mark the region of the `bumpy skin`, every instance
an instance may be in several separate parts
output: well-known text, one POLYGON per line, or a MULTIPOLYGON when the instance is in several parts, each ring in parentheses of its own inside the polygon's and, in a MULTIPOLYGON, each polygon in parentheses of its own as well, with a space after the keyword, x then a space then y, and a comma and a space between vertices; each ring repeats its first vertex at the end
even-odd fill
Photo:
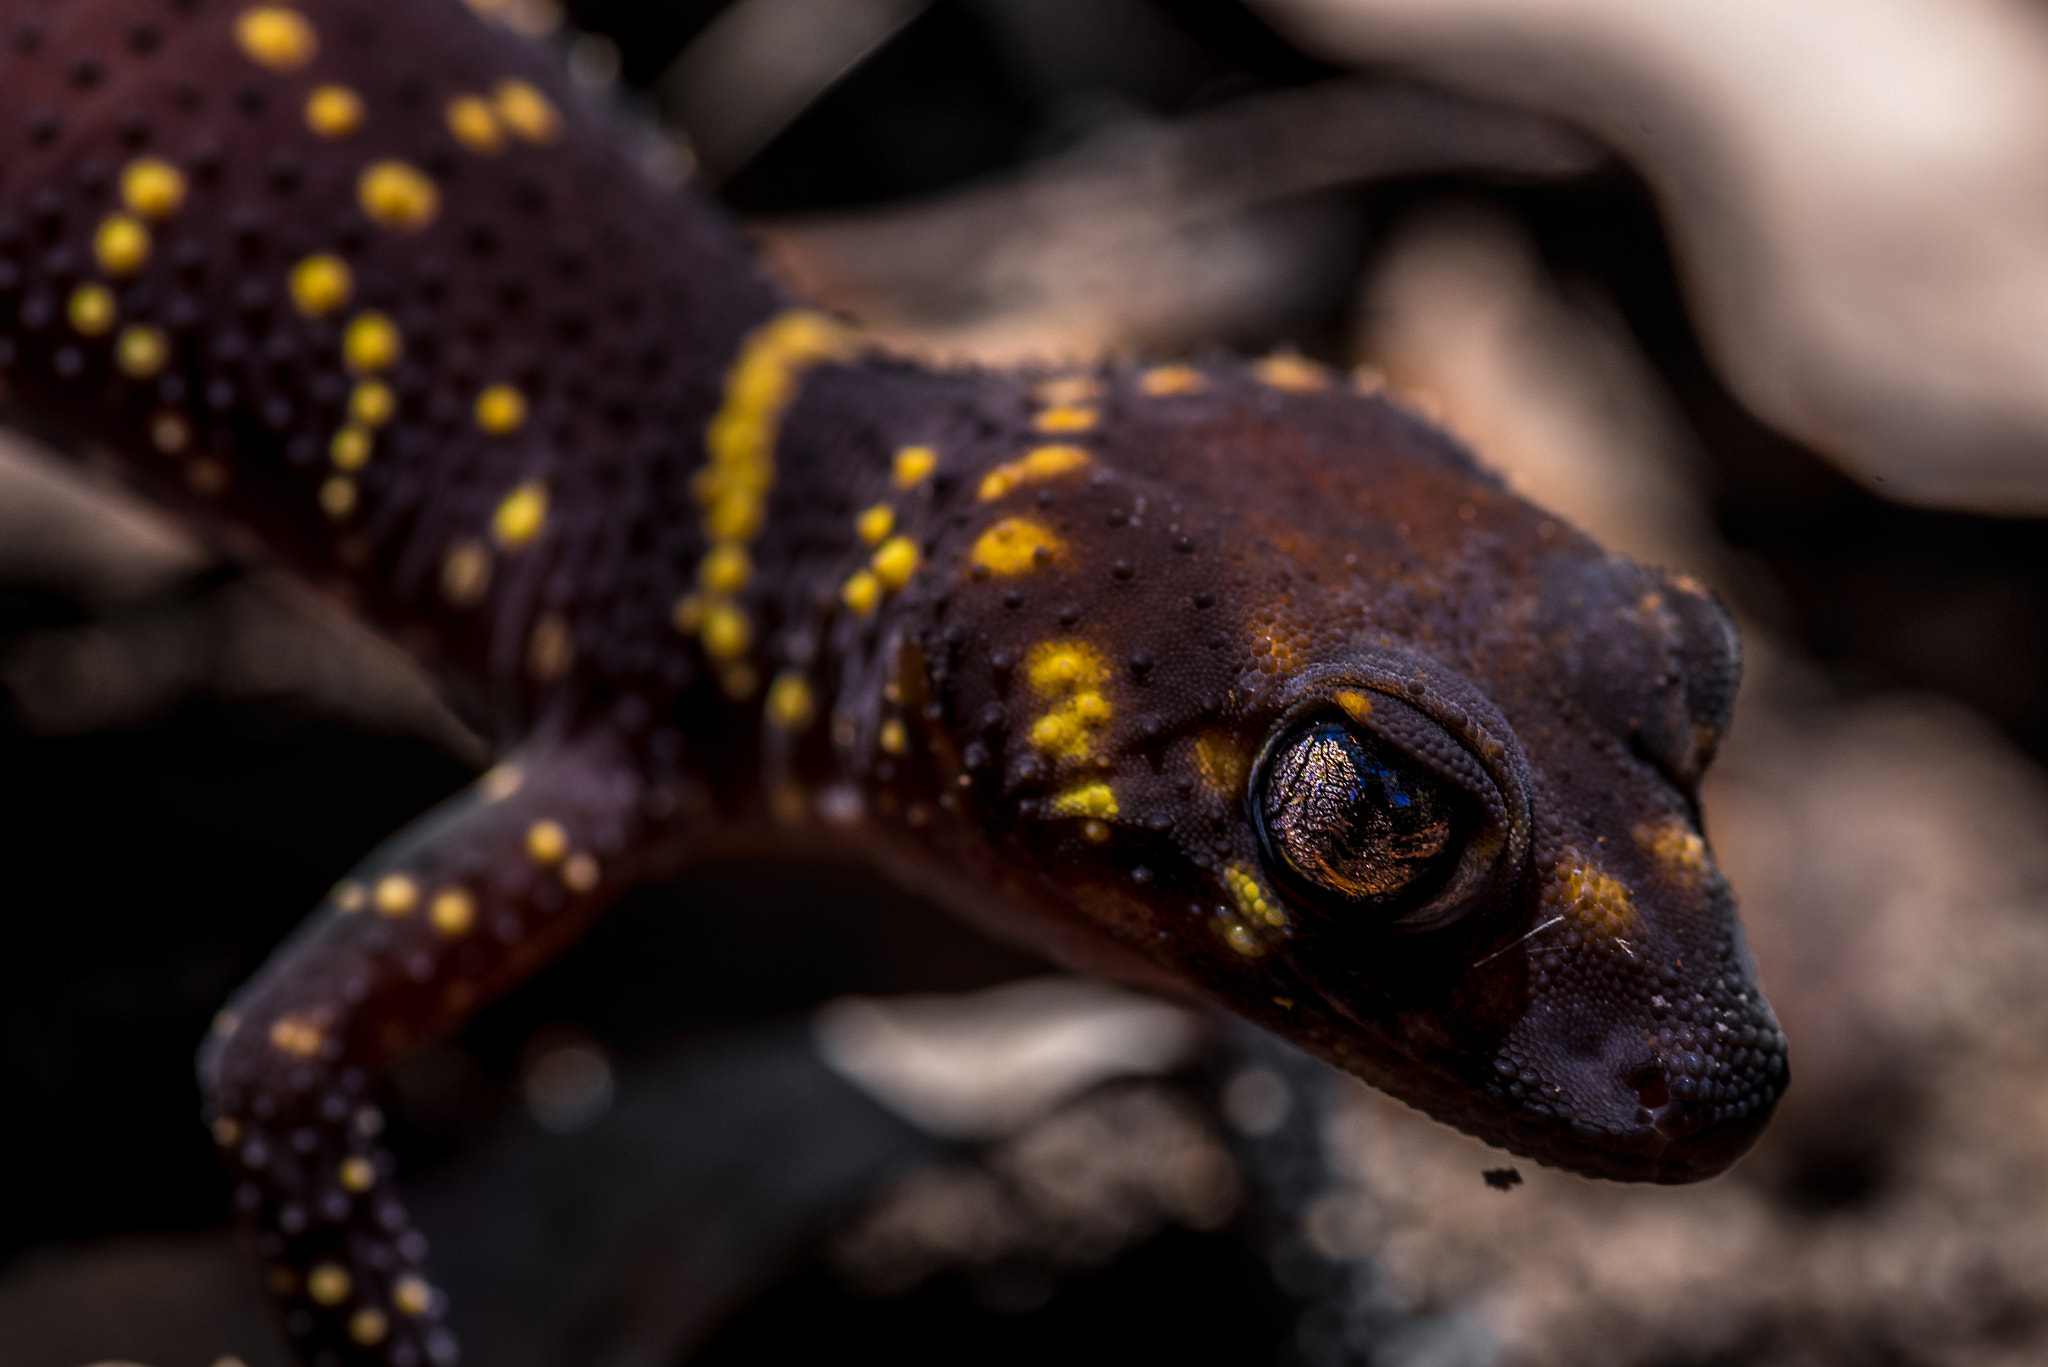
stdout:
POLYGON ((0 0, 0 364, 9 411, 78 451, 109 453, 224 539, 291 563, 428 661, 506 746, 500 767, 369 857, 224 1012, 201 1060, 212 1124, 294 1338, 308 1361, 403 1366, 457 1354, 377 1141, 376 1075, 547 961, 626 885, 735 844, 851 849, 926 883, 979 921, 1082 967, 1228 1006, 1435 1115, 1523 1155, 1597 1176, 1676 1183, 1717 1173, 1751 1142, 1785 1084, 1784 1040, 1758 990, 1727 891, 1700 839, 1693 787, 1726 718, 1740 666, 1727 617, 1694 586, 1613 557, 1507 492, 1438 431, 1296 359, 1035 376, 929 372, 878 354, 844 326, 785 305, 709 207, 637 170, 628 134, 561 85, 550 57, 445 0, 250 6, 226 0, 0 0), (1335 907, 1275 859, 1255 814, 1269 755, 1301 717, 1336 719, 1463 795, 1467 862, 1431 907, 1335 907))

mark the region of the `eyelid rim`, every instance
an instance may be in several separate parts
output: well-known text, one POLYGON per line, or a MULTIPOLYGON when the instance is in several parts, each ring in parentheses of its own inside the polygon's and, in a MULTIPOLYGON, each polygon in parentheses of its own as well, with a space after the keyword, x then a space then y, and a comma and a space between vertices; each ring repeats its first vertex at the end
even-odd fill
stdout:
MULTIPOLYGON (((1532 841, 1534 787, 1530 769, 1510 725, 1488 698, 1459 674, 1426 657, 1381 647, 1353 646, 1340 658, 1313 664, 1290 677, 1274 699, 1273 722, 1251 766, 1245 788, 1246 813, 1259 840, 1262 856, 1270 860, 1264 824, 1256 808, 1260 783, 1279 746, 1293 736, 1298 724, 1318 713, 1344 711, 1334 695, 1351 688, 1384 696, 1432 721, 1474 761, 1496 790, 1503 818, 1498 827, 1484 825, 1467 847, 1490 831, 1497 833, 1499 848, 1477 886, 1460 887, 1459 874, 1423 904, 1388 922, 1389 928, 1409 932, 1433 931, 1462 921, 1485 905, 1498 903, 1526 870, 1532 841)), ((1466 777, 1442 770, 1363 719, 1353 722, 1470 793, 1466 777)))

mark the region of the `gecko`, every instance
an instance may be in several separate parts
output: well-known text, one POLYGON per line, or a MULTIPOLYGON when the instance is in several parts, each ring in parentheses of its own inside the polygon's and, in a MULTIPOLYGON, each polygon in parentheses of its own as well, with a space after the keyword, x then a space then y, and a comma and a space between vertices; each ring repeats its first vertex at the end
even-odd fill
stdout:
POLYGON ((1786 1050, 1702 830, 1697 784, 1726 726, 1740 675, 1739 640, 1726 610, 1695 581, 1619 558, 1513 493, 1448 435, 1373 387, 1295 355, 1006 371, 918 364, 779 290, 708 196, 650 172, 628 120, 562 79, 556 54, 507 30, 485 0, 0 0, 0 406, 61 449, 120 470, 235 557, 278 562, 417 657, 488 734, 497 759, 471 786, 370 852, 221 1011, 199 1054, 205 1117, 233 1179, 232 1199, 302 1360, 325 1367, 452 1365, 460 1351, 380 1138, 381 1075, 550 962, 627 888, 733 852, 857 857, 1070 968, 1228 1010, 1491 1145, 1588 1176, 1675 1184, 1724 1171, 1758 1136, 1788 1081, 1786 1050))

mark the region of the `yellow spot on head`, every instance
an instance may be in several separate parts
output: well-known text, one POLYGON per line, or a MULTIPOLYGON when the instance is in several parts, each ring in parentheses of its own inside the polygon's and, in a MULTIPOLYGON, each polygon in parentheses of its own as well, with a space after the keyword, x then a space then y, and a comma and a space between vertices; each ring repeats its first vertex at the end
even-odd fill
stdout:
POLYGON ((856 519, 856 531, 863 544, 871 546, 877 545, 889 536, 895 525, 895 513, 888 504, 877 504, 863 511, 856 519))
POLYGON ((1234 903, 1246 918, 1278 928, 1285 926, 1287 918, 1278 900, 1270 894, 1254 872, 1246 865, 1234 863, 1227 866, 1224 872, 1224 881, 1234 903))
POLYGON ((133 274, 145 264, 151 252, 151 235, 140 220, 125 213, 115 213, 103 219, 95 234, 93 248, 95 259, 101 269, 111 276, 122 277, 133 274))
POLYGON ((363 312, 352 319, 344 333, 342 345, 345 364, 353 372, 359 375, 382 371, 396 364, 403 354, 402 335, 390 318, 381 312, 363 312))
POLYGON ((1214 793, 1234 800, 1241 794, 1246 772, 1249 767, 1249 757, 1233 736, 1223 730, 1211 728, 1203 731, 1196 737, 1193 751, 1196 768, 1206 786, 1214 793))
POLYGON ((145 220, 158 221, 174 215, 184 202, 187 186, 183 173, 171 163, 156 157, 141 157, 129 163, 122 171, 120 187, 122 200, 130 212, 145 220))
POLYGON ((1655 826, 1638 826, 1633 833, 1636 843, 1654 858, 1663 872, 1674 884, 1687 889, 1696 888, 1702 881, 1709 867, 1705 843, 1701 836, 1683 821, 1675 819, 1655 826))
POLYGON ((1038 403, 1050 406, 1066 406, 1083 404, 1097 397, 1100 389, 1094 379, 1083 376, 1069 376, 1044 381, 1035 386, 1033 394, 1038 403))
POLYGON ((332 1306, 340 1303, 347 1298, 352 1287, 350 1275, 343 1267, 334 1263, 321 1263, 312 1268, 307 1277, 306 1284, 308 1296, 318 1304, 332 1306))
POLYGON ((935 451, 930 446, 914 445, 900 448, 895 454, 893 460, 893 481, 898 488, 909 489, 930 476, 936 470, 937 458, 935 451))
POLYGON ((1083 822, 1082 831, 1084 839, 1095 844, 1105 844, 1111 839, 1113 832, 1111 827, 1101 820, 1090 819, 1083 822))
POLYGON ((373 436, 366 428, 353 424, 347 424, 337 431, 330 442, 330 459, 336 468, 348 472, 360 470, 368 463, 373 449, 373 436))
POLYGON ((412 1317, 424 1316, 433 1306, 433 1293, 428 1284, 421 1278, 413 1274, 402 1275, 394 1284, 392 1291, 392 1304, 402 1313, 412 1317))
POLYGON ((535 622, 529 637, 526 661, 529 675, 543 681, 556 679, 567 673, 574 659, 574 637, 568 622, 561 614, 551 612, 541 615, 535 622))
POLYGON ((795 731, 807 726, 815 715, 815 701, 811 687, 803 675, 794 671, 784 671, 775 678, 767 694, 766 713, 771 724, 784 731, 795 731))
POLYGON ((1248 958, 1260 957, 1267 952, 1267 945, 1251 927, 1237 921, 1224 921, 1219 927, 1219 933, 1229 947, 1238 954, 1248 958))
POLYGON ((884 752, 891 755, 901 755, 907 752, 908 746, 907 731, 900 719, 890 718, 883 723, 879 731, 878 742, 884 752))
POLYGON ((486 387, 479 395, 473 408, 476 425, 488 435, 506 435, 515 432, 524 424, 527 413, 527 402, 520 390, 510 384, 498 383, 486 387))
POLYGON ((485 155, 495 155, 504 148, 504 133, 489 102, 476 95, 461 95, 450 100, 446 106, 445 119, 448 129, 458 142, 471 151, 485 155))
POLYGON ((494 511, 492 522, 492 537, 500 547, 509 551, 518 551, 532 544, 545 528, 548 512, 548 496, 545 486, 537 481, 526 481, 510 491, 494 511))
POLYGON ((1263 358, 1251 367, 1257 379, 1270 387, 1291 392, 1311 392, 1326 388, 1330 382, 1329 372, 1321 365, 1298 355, 1279 353, 1263 358))
POLYGON ((115 345, 116 363, 123 373, 138 379, 150 378, 160 373, 169 359, 169 341, 159 329, 143 325, 132 325, 122 330, 115 345))
POLYGON ((864 618, 872 614, 879 603, 882 591, 880 580, 870 570, 862 569, 857 571, 847 578, 840 588, 840 599, 855 616, 864 618))
POLYGON ((372 900, 377 910, 383 915, 394 918, 407 916, 416 908, 419 898, 417 883, 404 874, 393 873, 381 877, 372 891, 372 900))
POLYGON ((970 553, 970 566, 997 576, 1014 576, 1036 569, 1041 559, 1049 560, 1064 551, 1064 544, 1056 534, 1042 523, 1027 518, 1007 518, 989 527, 976 541, 970 553))
POLYGON ((288 288, 295 307, 303 316, 310 318, 324 317, 345 306, 350 300, 353 290, 352 272, 345 262, 333 254, 321 253, 304 258, 293 267, 288 278, 288 288))
POLYGON ((545 94, 526 82, 514 78, 499 82, 493 93, 493 105, 497 118, 514 133, 532 143, 544 144, 554 142, 561 134, 561 117, 545 94))
POLYGON ((1079 447, 1056 445, 1036 448, 1022 457, 995 467, 984 476, 976 492, 982 503, 997 500, 1026 485, 1045 481, 1085 468, 1092 459, 1089 452, 1079 447))
POLYGON ((601 880, 601 871, 597 860, 589 853, 580 851, 570 855, 564 863, 562 870, 562 882, 569 891, 579 894, 587 894, 596 890, 601 880))
POLYGON ((319 493, 319 501, 323 511, 330 519, 339 520, 346 518, 355 510, 359 492, 351 479, 335 475, 324 482, 319 493))
POLYGON ((349 404, 350 417, 356 422, 368 427, 378 427, 389 421, 395 415, 396 399, 392 389, 380 380, 368 379, 357 383, 351 392, 349 404))
POLYGON ((1363 723, 1373 712, 1373 703, 1369 695, 1363 691, 1352 689, 1341 689, 1334 692, 1333 697, 1343 711, 1355 720, 1363 723))
POLYGON ((371 1347, 381 1343, 388 1334, 389 1323, 384 1313, 372 1307, 364 1307, 354 1312, 349 1321, 348 1330, 351 1340, 360 1346, 371 1347))
POLYGON ((568 837, 563 827, 555 821, 543 819, 534 823, 529 827, 526 837, 526 849, 531 858, 540 864, 552 864, 561 860, 568 852, 568 837))
POLYGON ((279 1051, 303 1058, 311 1058, 320 1052, 325 1039, 324 1030, 309 1018, 301 1015, 287 1015, 279 1018, 272 1024, 269 1034, 270 1043, 279 1051))
POLYGON ((1034 648, 1027 660, 1026 677, 1033 691, 1052 705, 1033 724, 1028 736, 1035 749, 1061 758, 1082 759, 1092 756, 1099 731, 1110 721, 1114 710, 1102 691, 1110 675, 1102 654, 1088 643, 1076 640, 1047 642, 1034 648))
POLYGON ((279 6, 259 6, 244 10, 236 19, 234 30, 237 45, 249 60, 274 71, 290 71, 304 66, 316 56, 318 49, 317 35, 311 23, 296 11, 279 6))
POLYGON ((1095 427, 1099 419, 1099 414, 1095 409, 1076 405, 1058 405, 1041 411, 1035 415, 1033 424, 1036 430, 1045 433, 1075 433, 1088 431, 1095 427))
POLYGON ((1543 906, 1549 913, 1563 916, 1586 934, 1603 939, 1624 938, 1634 926, 1635 912, 1632 893, 1629 887, 1591 862, 1580 859, 1575 852, 1568 852, 1566 858, 1553 866, 1542 893, 1543 906))
POLYGON ((313 90, 308 97, 304 111, 305 122, 308 129, 320 137, 334 139, 348 136, 360 129, 365 117, 365 106, 359 95, 348 87, 337 84, 324 84, 313 90))
POLYGON ((751 557, 744 546, 730 542, 716 544, 706 553, 698 568, 699 583, 709 594, 727 596, 739 592, 750 582, 752 575, 751 557))
POLYGON ((716 660, 731 661, 744 654, 751 643, 751 623, 743 611, 731 603, 715 602, 706 605, 699 630, 706 653, 716 660))
POLYGON ((70 297, 67 309, 69 320, 76 331, 87 336, 102 336, 111 329, 117 318, 117 306, 113 295, 104 285, 88 284, 77 288, 70 297))
POLYGON ((1143 373, 1139 382, 1141 392, 1147 396, 1160 397, 1198 394, 1206 388, 1206 382, 1201 373, 1191 366, 1182 363, 1152 367, 1143 373))
POLYGON ((481 543, 471 539, 461 539, 452 544, 444 557, 441 579, 441 590, 445 599, 455 606, 468 607, 480 602, 488 588, 492 567, 489 553, 481 543))
POLYGON ((1115 819, 1119 814, 1119 807, 1113 790, 1108 783, 1097 782, 1079 786, 1058 794, 1051 800, 1050 810, 1053 815, 1063 817, 1077 816, 1104 819, 1115 819))
POLYGON ((403 161, 381 160, 366 167, 358 178, 357 193, 359 205, 372 221, 384 227, 403 232, 416 232, 429 226, 438 214, 439 194, 436 185, 425 173, 403 161))
POLYGON ((438 933, 452 938, 465 934, 472 928, 475 918, 475 903, 471 895, 461 887, 451 887, 436 894, 430 905, 429 920, 438 933))
POLYGON ((358 1193, 369 1191, 375 1184, 376 1174, 374 1165, 371 1160, 361 1155, 351 1155, 339 1165, 338 1175, 341 1185, 347 1190, 358 1193))
POLYGON ((920 564, 921 558, 916 544, 906 537, 896 536, 884 543, 872 556, 870 566, 875 576, 882 586, 890 590, 900 590, 905 586, 920 564))

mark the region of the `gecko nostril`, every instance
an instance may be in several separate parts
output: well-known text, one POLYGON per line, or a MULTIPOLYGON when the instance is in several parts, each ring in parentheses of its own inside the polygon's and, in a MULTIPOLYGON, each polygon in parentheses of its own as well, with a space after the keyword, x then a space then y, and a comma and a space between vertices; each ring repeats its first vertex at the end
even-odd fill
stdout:
POLYGON ((1650 1069, 1635 1076, 1629 1083, 1636 1091, 1641 1104, 1645 1109, 1655 1112, 1667 1106, 1671 1099, 1670 1089, 1661 1071, 1650 1069))

